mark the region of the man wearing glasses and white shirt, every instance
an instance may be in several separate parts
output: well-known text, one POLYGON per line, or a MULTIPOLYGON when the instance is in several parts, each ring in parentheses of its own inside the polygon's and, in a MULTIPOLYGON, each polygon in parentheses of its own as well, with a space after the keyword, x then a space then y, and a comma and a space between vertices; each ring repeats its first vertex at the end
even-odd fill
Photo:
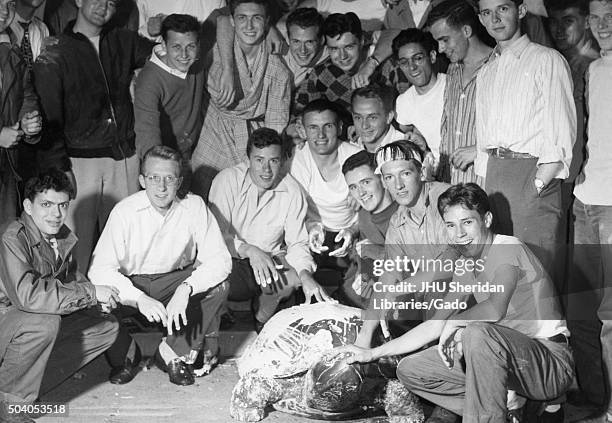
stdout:
MULTIPOLYGON (((167 371, 171 382, 178 385, 192 385, 194 381, 192 365, 200 352, 205 349, 204 356, 213 361, 218 350, 219 308, 226 298, 228 290, 226 280, 231 270, 232 261, 217 222, 200 197, 188 193, 183 199, 176 196, 181 184, 181 155, 176 151, 166 146, 155 146, 144 155, 139 180, 144 190, 130 196, 115 206, 94 252, 89 276, 94 284, 105 284, 118 288, 121 304, 135 307, 151 322, 163 323, 168 334, 160 344, 156 356, 159 367, 167 371)), ((136 351, 131 360, 127 360, 123 374, 128 381, 135 376, 139 356, 136 348, 130 348, 131 340, 123 331, 113 348, 136 351)))

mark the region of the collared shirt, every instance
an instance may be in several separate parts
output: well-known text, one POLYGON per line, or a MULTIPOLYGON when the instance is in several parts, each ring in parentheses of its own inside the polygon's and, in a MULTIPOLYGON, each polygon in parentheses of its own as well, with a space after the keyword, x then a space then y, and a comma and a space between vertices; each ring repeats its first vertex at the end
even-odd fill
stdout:
POLYGON ((196 269, 186 281, 193 287, 193 294, 203 292, 217 285, 226 279, 231 270, 231 258, 216 220, 199 196, 189 194, 182 200, 177 198, 166 213, 162 215, 152 207, 145 191, 140 191, 119 202, 112 211, 94 252, 89 272, 89 276, 94 284, 115 286, 119 289, 121 302, 128 300, 136 301, 142 292, 131 284, 128 276, 162 274, 192 266, 196 269))
POLYGON ((311 101, 322 98, 325 98, 342 106, 348 110, 351 110, 352 76, 332 63, 330 57, 327 60, 315 66, 306 79, 299 86, 295 95, 292 113, 294 115, 300 114, 303 110, 311 101))
MULTIPOLYGON (((33 17, 29 22, 28 29, 29 33, 29 37, 33 58, 35 61, 42 49, 42 43, 45 38, 49 36, 49 31, 45 23, 37 17, 33 17)), ((24 34, 24 29, 20 23, 21 22, 28 22, 17 14, 16 13, 15 17, 11 23, 10 28, 16 36, 16 45, 21 46, 24 34)))
POLYGON ((291 166, 291 174, 301 185, 305 190, 308 196, 309 206, 307 218, 308 222, 321 222, 326 229, 337 231, 350 227, 357 222, 357 212, 348 204, 349 189, 343 174, 340 169, 346 159, 361 150, 347 142, 339 141, 338 153, 339 171, 332 180, 324 180, 313 157, 308 142, 301 150, 296 149, 291 166))
POLYGON ((481 183, 474 171, 472 164, 465 172, 453 166, 450 162, 450 157, 455 150, 462 147, 476 146, 476 129, 475 125, 476 113, 476 105, 475 101, 476 91, 476 78, 479 70, 485 62, 484 61, 474 73, 468 82, 464 87, 463 78, 464 63, 452 63, 447 70, 447 80, 444 95, 444 108, 442 116, 441 129, 440 164, 438 171, 439 180, 453 184, 473 182, 481 183))
MULTIPOLYGON (((383 137, 378 147, 379 148, 388 144, 395 141, 408 139, 408 135, 396 129, 390 124, 389 128, 383 137)), ((364 144, 360 138, 357 138, 353 141, 350 143, 357 146, 360 148, 365 149, 364 144)))
MULTIPOLYGON (((528 153, 538 158, 538 164, 561 162, 564 166, 554 177, 562 179, 567 178, 572 155, 572 149, 576 135, 576 112, 573 98, 570 71, 567 62, 557 51, 532 42, 524 34, 501 52, 499 46, 495 48, 489 60, 481 69, 477 76, 476 110, 477 146, 480 151, 485 151, 489 148, 503 147, 519 153, 528 153)), ((486 165, 480 155, 475 166, 476 173, 480 176, 486 176, 486 165)))
POLYGON ((427 12, 431 2, 430 0, 408 0, 408 4, 412 12, 413 19, 417 27, 422 27, 424 23, 423 18, 427 18, 426 12, 427 12))
MULTIPOLYGON (((383 29, 383 24, 387 10, 382 1, 378 0, 317 0, 316 4, 316 8, 322 15, 326 17, 331 14, 336 13, 343 13, 353 12, 359 17, 364 31, 374 31, 383 29)), ((430 0, 418 0, 422 2, 430 0)))
MULTIPOLYGON (((441 194, 448 189, 450 185, 438 182, 425 182, 422 187, 421 197, 415 206, 409 208, 400 204, 395 214, 391 217, 385 240, 385 254, 387 259, 395 260, 398 256, 402 261, 404 257, 416 260, 421 258, 428 259, 433 259, 438 257, 448 248, 446 226, 437 208, 438 199, 441 194)), ((394 271, 384 278, 386 282, 394 282, 394 280, 402 280, 407 276, 404 272, 394 271)))
POLYGON ((305 222, 308 207, 306 198, 298 182, 290 175, 284 176, 274 188, 265 191, 259 196, 259 189, 252 181, 247 163, 243 162, 220 172, 214 179, 209 196, 210 207, 215 214, 229 250, 233 257, 242 258, 238 252, 241 246, 245 244, 253 245, 268 253, 275 254, 286 248, 286 260, 298 273, 303 270, 314 272, 315 264, 308 247, 308 235, 305 222))
POLYGON ((588 123, 587 159, 583 167, 582 172, 577 179, 574 194, 583 204, 593 205, 612 206, 612 172, 610 168, 612 161, 612 120, 609 115, 612 107, 612 90, 610 89, 612 80, 612 55, 608 54, 591 63, 588 71, 587 90, 589 117, 588 123))
POLYGON ((156 45, 153 50, 150 60, 153 63, 158 66, 165 71, 184 80, 187 76, 187 72, 183 72, 167 65, 162 59, 163 56, 165 56, 163 47, 160 45, 156 45))

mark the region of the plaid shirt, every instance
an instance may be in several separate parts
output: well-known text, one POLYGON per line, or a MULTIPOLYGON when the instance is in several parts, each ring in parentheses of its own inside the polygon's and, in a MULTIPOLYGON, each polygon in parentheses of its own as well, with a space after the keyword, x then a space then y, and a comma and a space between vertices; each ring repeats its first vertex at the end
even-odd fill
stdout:
POLYGON ((325 98, 342 106, 348 110, 351 110, 351 100, 352 88, 351 84, 352 76, 333 64, 329 58, 314 67, 307 79, 300 84, 296 93, 294 101, 292 114, 295 116, 301 113, 310 102, 317 99, 325 98))

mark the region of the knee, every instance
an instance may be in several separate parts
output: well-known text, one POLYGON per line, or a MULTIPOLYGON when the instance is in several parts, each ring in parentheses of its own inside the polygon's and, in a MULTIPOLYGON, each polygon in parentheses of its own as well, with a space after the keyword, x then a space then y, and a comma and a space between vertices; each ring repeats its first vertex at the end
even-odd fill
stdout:
POLYGON ((57 315, 41 314, 35 314, 25 313, 25 315, 21 318, 25 320, 22 327, 29 332, 36 334, 41 341, 45 343, 49 343, 54 342, 59 332, 61 324, 61 316, 57 315))
POLYGON ((467 325, 464 329, 461 337, 464 351, 468 350, 471 351, 477 351, 489 343, 491 339, 493 326, 491 323, 483 322, 475 322, 467 325))
POLYGON ((416 356, 410 356, 402 359, 398 365, 396 370, 396 374, 398 379, 403 385, 409 389, 415 388, 417 386, 422 384, 418 382, 428 373, 423 373, 421 370, 417 360, 415 360, 416 356))

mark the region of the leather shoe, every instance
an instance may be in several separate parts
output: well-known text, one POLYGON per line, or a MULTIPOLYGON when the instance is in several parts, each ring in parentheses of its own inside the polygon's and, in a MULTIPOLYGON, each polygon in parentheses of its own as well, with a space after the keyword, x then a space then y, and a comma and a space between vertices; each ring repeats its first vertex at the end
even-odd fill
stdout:
POLYGON ((162 358, 158 350, 157 349, 154 359, 157 366, 161 370, 168 373, 170 382, 177 385, 184 386, 191 385, 195 383, 193 372, 190 365, 188 365, 179 358, 175 358, 166 364, 162 358))
POLYGON ((141 352, 138 346, 136 344, 133 360, 127 359, 127 357, 123 366, 117 367, 112 368, 110 373, 109 378, 110 383, 115 384, 125 384, 130 382, 136 375, 140 369, 139 365, 141 360, 141 352))

